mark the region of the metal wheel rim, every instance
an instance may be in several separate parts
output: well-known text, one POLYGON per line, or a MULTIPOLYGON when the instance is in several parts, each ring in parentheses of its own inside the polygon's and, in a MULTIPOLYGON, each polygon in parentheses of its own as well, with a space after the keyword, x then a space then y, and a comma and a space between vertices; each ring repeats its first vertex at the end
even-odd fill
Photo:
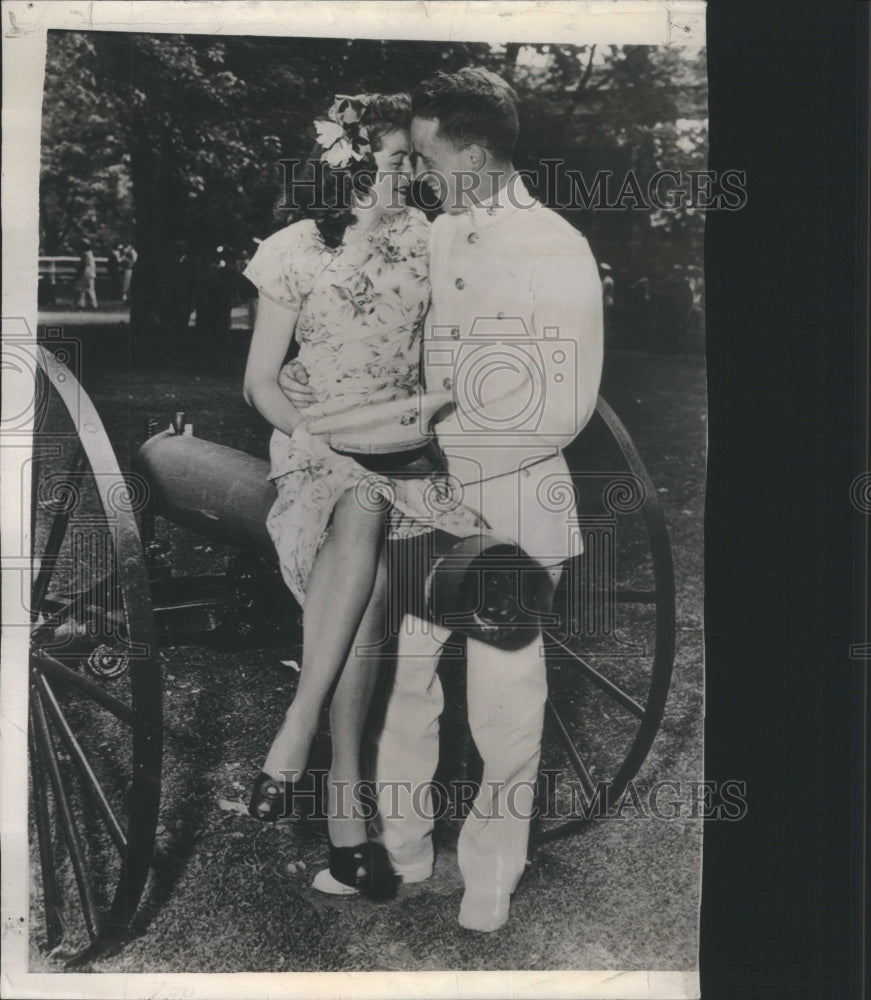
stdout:
MULTIPOLYGON (((654 573, 656 617, 654 650, 650 670, 650 682, 636 734, 619 768, 607 782, 607 807, 618 801, 643 764, 655 740, 663 715, 670 685, 675 653, 676 618, 674 573, 672 556, 665 519, 653 483, 627 430, 606 401, 599 396, 596 412, 620 450, 629 472, 640 481, 644 489, 643 515, 654 573)), ((591 780, 589 772, 574 746, 569 732, 552 700, 548 698, 546 705, 546 725, 552 728, 567 754, 578 781, 585 787, 591 780)), ((555 827, 537 829, 534 835, 535 844, 548 843, 582 831, 592 822, 594 815, 569 818, 555 827)))
MULTIPOLYGON (((117 881, 108 910, 99 914, 77 877, 80 902, 91 944, 66 964, 70 967, 85 964, 116 943, 126 929, 141 899, 153 856, 159 806, 162 753, 162 695, 155 626, 150 600, 148 578, 134 512, 111 498, 125 483, 97 411, 70 371, 47 350, 37 346, 37 361, 50 393, 54 391, 79 433, 79 446, 108 522, 110 508, 115 521, 113 570, 123 598, 126 634, 134 654, 129 661, 129 713, 122 721, 129 729, 131 769, 128 788, 126 824, 103 817, 118 846, 120 860, 117 881)), ((45 792, 50 789, 57 808, 62 806, 51 759, 59 740, 77 765, 81 764, 60 719, 51 693, 73 684, 80 694, 111 712, 119 707, 100 700, 101 685, 59 663, 41 647, 35 630, 31 661, 31 770, 34 806, 45 902, 48 945, 54 948, 63 934, 56 881, 47 868, 51 853, 51 822, 45 792)), ((46 584, 37 573, 37 604, 44 599, 46 584)), ((68 852, 73 852, 69 829, 62 829, 68 852)), ((36 439, 44 430, 37 428, 36 439)))

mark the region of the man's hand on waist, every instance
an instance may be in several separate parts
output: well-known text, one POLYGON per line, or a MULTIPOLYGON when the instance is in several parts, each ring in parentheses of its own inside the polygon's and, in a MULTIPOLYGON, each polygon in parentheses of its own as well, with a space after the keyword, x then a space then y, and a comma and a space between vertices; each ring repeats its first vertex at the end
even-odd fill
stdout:
POLYGON ((279 372, 278 383, 284 393, 297 408, 303 409, 315 402, 315 393, 308 383, 309 379, 307 369, 297 360, 293 360, 284 365, 279 372))

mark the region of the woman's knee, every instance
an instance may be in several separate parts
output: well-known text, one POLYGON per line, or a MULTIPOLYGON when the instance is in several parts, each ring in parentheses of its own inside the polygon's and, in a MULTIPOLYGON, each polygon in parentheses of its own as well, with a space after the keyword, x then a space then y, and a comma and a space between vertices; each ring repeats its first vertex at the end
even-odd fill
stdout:
POLYGON ((353 488, 345 490, 336 503, 335 513, 344 518, 350 518, 362 522, 383 522, 389 508, 387 501, 381 496, 367 494, 362 496, 359 490, 353 488))
POLYGON ((354 488, 344 492, 336 504, 333 514, 333 529, 341 531, 353 531, 358 533, 379 534, 383 529, 388 508, 387 503, 379 504, 377 498, 370 503, 363 503, 354 488))

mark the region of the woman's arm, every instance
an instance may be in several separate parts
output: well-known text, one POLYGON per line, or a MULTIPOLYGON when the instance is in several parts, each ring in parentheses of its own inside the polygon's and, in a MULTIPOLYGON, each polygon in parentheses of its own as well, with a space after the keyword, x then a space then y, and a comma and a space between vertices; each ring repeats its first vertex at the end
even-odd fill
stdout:
POLYGON ((298 310, 283 305, 261 294, 259 306, 245 371, 243 393, 245 400, 276 428, 290 435, 303 420, 303 416, 285 395, 278 383, 278 374, 290 344, 298 316, 298 310))

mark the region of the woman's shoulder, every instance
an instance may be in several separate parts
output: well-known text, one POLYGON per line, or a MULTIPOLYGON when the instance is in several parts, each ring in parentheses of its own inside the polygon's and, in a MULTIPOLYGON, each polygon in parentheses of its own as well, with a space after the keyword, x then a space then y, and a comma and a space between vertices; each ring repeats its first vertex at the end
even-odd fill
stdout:
POLYGON ((262 241, 243 274, 264 294, 284 304, 297 305, 310 288, 312 276, 317 269, 319 257, 323 246, 313 220, 301 220, 283 228, 262 241))
POLYGON ((308 246, 314 247, 320 238, 314 219, 303 219, 286 226, 261 241, 260 248, 276 252, 282 252, 288 250, 298 250, 308 246))

